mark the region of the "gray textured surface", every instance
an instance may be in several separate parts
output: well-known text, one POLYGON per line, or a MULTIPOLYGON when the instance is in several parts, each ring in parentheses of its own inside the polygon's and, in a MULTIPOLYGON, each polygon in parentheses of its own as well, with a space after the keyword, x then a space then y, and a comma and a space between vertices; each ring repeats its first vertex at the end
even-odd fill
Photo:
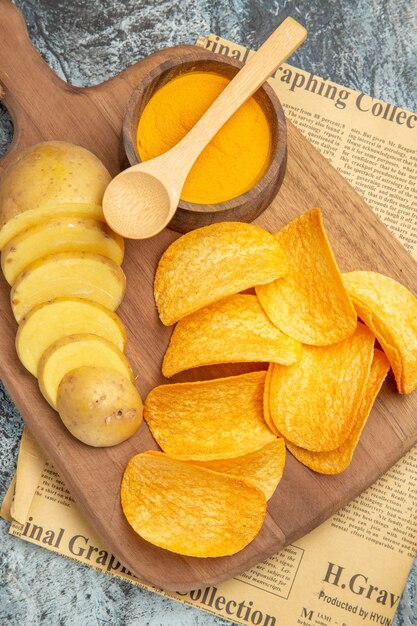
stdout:
MULTIPOLYGON (((255 48, 285 16, 291 15, 304 23, 310 31, 308 41, 292 58, 290 63, 411 110, 417 110, 417 0, 259 0, 163 0, 148 2, 138 0, 17 0, 17 4, 25 16, 32 39, 44 57, 59 75, 75 85, 86 85, 100 82, 156 49, 179 43, 193 43, 198 35, 214 32, 255 48)), ((112 626, 214 626, 228 623, 212 616, 162 598, 64 559, 7 535, 7 524, 0 521, 0 624, 27 626, 47 625, 88 626, 108 624, 112 626)), ((4 390, 0 386, 0 499, 4 494, 15 467, 22 422, 4 390)), ((416 566, 414 566, 393 626, 409 626, 417 624, 416 566)), ((5 152, 12 135, 12 127, 6 111, 0 107, 0 154, 5 152)))

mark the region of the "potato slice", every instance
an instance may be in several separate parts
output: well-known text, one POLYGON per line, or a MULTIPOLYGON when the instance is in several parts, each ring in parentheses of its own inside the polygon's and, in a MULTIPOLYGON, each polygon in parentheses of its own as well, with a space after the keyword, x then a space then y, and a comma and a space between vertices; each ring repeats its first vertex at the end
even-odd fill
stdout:
POLYGON ((199 460, 222 459, 240 456, 258 449, 275 439, 263 419, 263 394, 266 374, 264 370, 230 377, 198 382, 163 385, 154 388, 146 398, 144 416, 158 445, 172 456, 199 460))
POLYGON ((171 325, 186 316, 216 301, 260 284, 268 283, 285 274, 288 267, 288 261, 279 243, 273 235, 256 225, 236 222, 222 222, 200 228, 185 234, 171 244, 160 258, 155 277, 154 294, 161 321, 166 325, 171 325))
POLYGON ((78 298, 57 298, 48 302, 39 304, 26 315, 21 321, 16 338, 16 348, 20 361, 36 377, 39 362, 45 350, 57 340, 70 335, 85 333, 90 333, 101 336, 110 341, 120 350, 124 351, 126 344, 126 331, 119 317, 113 312, 98 303, 78 298))
POLYGON ((89 366, 104 367, 115 370, 130 380, 134 385, 134 378, 127 357, 112 343, 102 337, 87 333, 65 337, 56 341, 45 351, 39 363, 38 372, 38 381, 42 394, 52 407, 56 409, 57 395, 59 384, 67 373, 80 367, 89 366))
POLYGON ((170 342, 163 361, 162 372, 168 378, 181 371, 199 366, 226 363, 253 362, 275 362, 288 365, 299 360, 301 355, 301 344, 281 332, 268 318, 255 295, 247 295, 237 294, 223 299, 189 315, 178 322, 172 334, 170 342))
POLYGON ((89 252, 103 255, 119 265, 123 262, 124 242, 122 237, 111 230, 107 225, 99 221, 68 217, 51 220, 41 223, 26 230, 15 237, 6 245, 1 254, 1 265, 5 278, 11 286, 18 276, 22 272, 33 262, 42 257, 52 254, 64 252, 89 252))
POLYGON ((151 451, 134 456, 128 463, 121 483, 121 499, 123 511, 129 523, 140 536, 155 545, 180 554, 197 557, 215 557, 231 555, 241 550, 250 543, 261 529, 266 513, 266 500, 262 491, 244 479, 219 473, 174 459, 161 452, 151 451))
POLYGON ((105 222, 104 214, 100 205, 80 203, 56 203, 58 204, 44 206, 34 209, 30 209, 10 219, 0 230, 0 251, 15 237, 27 229, 37 225, 50 219, 54 219, 64 217, 69 217, 85 219, 93 219, 101 222, 105 222))
POLYGON ((372 271, 353 271, 343 275, 344 281, 359 316, 375 335, 388 358, 396 380, 398 391, 402 394, 407 394, 417 389, 417 297, 404 286, 390 277, 372 271))
POLYGON ((261 448, 252 452, 236 458, 205 461, 189 461, 189 463, 212 470, 217 472, 224 473, 242 478, 253 483, 264 492, 266 499, 270 499, 275 491, 282 477, 284 469, 286 457, 286 448, 284 438, 275 438, 274 440, 261 448))
POLYGON ((100 204, 105 190, 111 179, 110 174, 98 158, 91 152, 80 146, 61 141, 48 141, 31 146, 20 154, 10 163, 2 175, 0 183, 0 228, 15 216, 28 210, 55 204, 67 202, 100 204))
POLYGON ((83 366, 75 369, 67 373, 59 383, 57 398, 57 409, 63 422, 72 435, 87 445, 98 447, 104 447, 116 445, 129 438, 136 432, 142 421, 143 405, 140 397, 132 381, 115 370, 102 367, 83 366))
POLYGON ((118 307, 123 297, 125 288, 125 276, 121 268, 109 259, 97 254, 80 252, 68 253, 64 252, 39 259, 30 265, 16 280, 11 291, 11 306, 16 320, 19 324, 24 316, 37 305, 57 297, 80 297, 97 302, 112 310, 118 307))

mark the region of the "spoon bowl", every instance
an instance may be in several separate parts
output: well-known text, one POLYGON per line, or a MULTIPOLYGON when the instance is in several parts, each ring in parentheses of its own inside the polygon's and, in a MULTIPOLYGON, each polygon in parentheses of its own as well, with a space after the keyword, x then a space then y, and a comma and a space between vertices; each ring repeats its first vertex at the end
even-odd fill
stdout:
POLYGON ((146 171, 146 164, 144 163, 118 175, 108 187, 103 198, 103 206, 112 206, 112 211, 104 215, 111 229, 122 235, 127 232, 138 232, 138 239, 149 238, 161 231, 161 221, 167 223, 170 219, 172 208, 177 206, 180 193, 170 189, 169 182, 146 171), (134 207, 134 210, 129 210, 128 207, 134 207))

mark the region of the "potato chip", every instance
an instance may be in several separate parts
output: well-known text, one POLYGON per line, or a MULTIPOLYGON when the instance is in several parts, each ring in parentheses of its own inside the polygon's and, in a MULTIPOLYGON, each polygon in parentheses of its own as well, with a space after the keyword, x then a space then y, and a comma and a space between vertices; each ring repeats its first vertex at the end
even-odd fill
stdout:
POLYGON ((263 419, 263 394, 266 372, 260 371, 236 376, 200 382, 171 384, 156 387, 149 394, 145 402, 144 415, 155 439, 163 450, 173 456, 190 459, 204 460, 237 457, 258 449, 275 439, 263 419))
POLYGON ((252 541, 262 527, 266 512, 266 500, 262 491, 241 478, 216 472, 171 458, 160 452, 150 451, 134 456, 128 464, 121 483, 121 502, 124 513, 129 523, 140 536, 154 545, 184 555, 198 557, 215 557, 231 555, 241 550, 252 541))
POLYGON ((171 325, 186 316, 212 303, 256 285, 270 282, 286 273, 288 266, 286 256, 277 240, 273 235, 256 225, 237 222, 222 222, 203 227, 187 233, 172 243, 161 257, 156 273, 154 289, 155 298, 161 321, 166 325, 171 325))
POLYGON ((270 386, 273 368, 273 364, 270 364, 266 375, 264 391, 264 398, 263 402, 264 408, 264 419, 271 431, 278 437, 281 436, 272 420, 270 406, 270 386))
POLYGON ((179 321, 174 330, 162 366, 164 376, 169 377, 181 371, 200 366, 224 363, 251 362, 275 362, 287 365, 299 361, 301 354, 301 344, 281 332, 267 317, 256 296, 238 294, 224 299, 194 313, 179 321))
POLYGON ((267 285, 258 286, 255 291, 263 307, 271 320, 280 330, 302 343, 313 345, 327 345, 339 342, 353 333, 356 327, 357 319, 356 313, 348 295, 325 232, 320 209, 312 209, 289 223, 276 234, 277 239, 286 253, 289 261, 289 269, 287 275, 267 285))
POLYGON ((270 403, 271 417, 281 435, 296 445, 314 451, 328 451, 338 447, 346 440, 354 426, 354 420, 360 403, 364 394, 373 356, 374 337, 367 327, 359 323, 354 334, 339 343, 328 346, 303 346, 301 361, 288 367, 273 365, 270 393, 270 403))
POLYGON ((343 275, 344 281, 357 312, 359 316, 375 335, 388 358, 396 380, 398 391, 403 394, 409 393, 417 388, 417 298, 405 287, 391 278, 375 272, 365 271, 354 271, 343 275))
POLYGON ((376 349, 364 395, 358 409, 353 429, 347 439, 339 447, 334 450, 323 452, 314 452, 303 449, 287 441, 287 446, 290 452, 302 463, 314 471, 325 474, 333 475, 343 472, 349 465, 351 461, 363 429, 366 423, 376 397, 390 368, 389 363, 384 353, 376 349))
POLYGON ((224 473, 240 477, 255 484, 259 488, 263 491, 267 500, 272 496, 282 477, 284 469, 286 453, 284 438, 276 438, 272 442, 253 452, 240 457, 229 459, 223 459, 208 461, 188 461, 191 463, 217 472, 224 473))

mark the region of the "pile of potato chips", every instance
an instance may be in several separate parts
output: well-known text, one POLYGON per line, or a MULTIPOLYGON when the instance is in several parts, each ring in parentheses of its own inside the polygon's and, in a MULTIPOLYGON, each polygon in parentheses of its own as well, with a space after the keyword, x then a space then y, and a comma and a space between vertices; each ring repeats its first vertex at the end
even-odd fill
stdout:
POLYGON ((269 369, 206 381, 163 385, 151 390, 145 404, 145 418, 162 452, 148 452, 135 456, 128 465, 122 483, 122 507, 129 522, 140 535, 152 543, 181 554, 204 557, 230 555, 244 548, 258 534, 265 516, 267 499, 271 497, 283 474, 286 448, 309 469, 326 474, 338 474, 348 467, 373 403, 391 366, 400 393, 409 393, 417 387, 417 298, 396 281, 375 272, 357 271, 341 275, 326 236, 320 209, 314 209, 296 218, 274 235, 255 225, 240 223, 220 223, 195 230, 177 239, 163 254, 155 276, 155 298, 162 323, 169 325, 177 322, 161 367, 165 377, 192 368, 223 363, 269 363, 269 369), (254 287, 257 295, 243 292, 254 287), (383 351, 374 348, 376 338, 383 351))

